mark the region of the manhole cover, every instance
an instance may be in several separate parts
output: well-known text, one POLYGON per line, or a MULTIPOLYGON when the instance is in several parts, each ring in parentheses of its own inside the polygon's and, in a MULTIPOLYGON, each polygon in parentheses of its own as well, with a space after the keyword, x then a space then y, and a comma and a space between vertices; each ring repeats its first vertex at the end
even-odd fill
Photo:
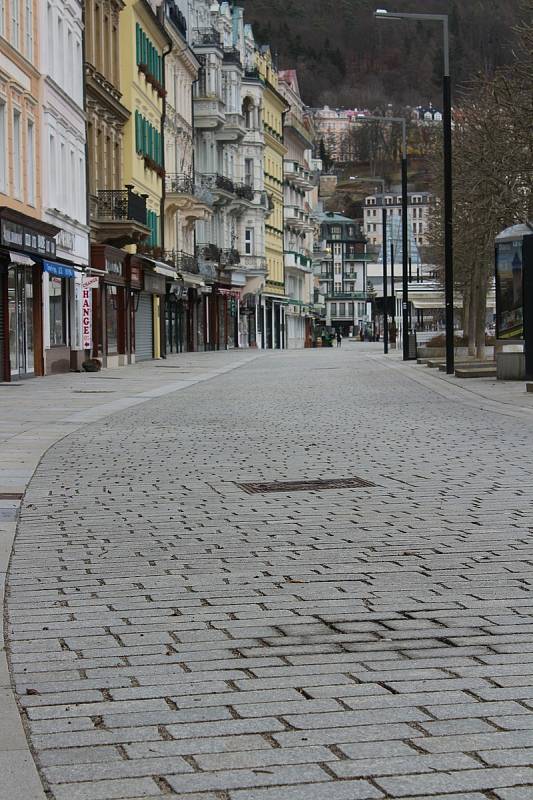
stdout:
POLYGON ((237 483, 237 485, 249 494, 280 492, 317 491, 332 489, 374 487, 376 484, 357 477, 343 479, 291 481, 259 483, 237 483))
POLYGON ((22 499, 23 495, 23 493, 17 492, 0 492, 0 500, 18 500, 22 499))

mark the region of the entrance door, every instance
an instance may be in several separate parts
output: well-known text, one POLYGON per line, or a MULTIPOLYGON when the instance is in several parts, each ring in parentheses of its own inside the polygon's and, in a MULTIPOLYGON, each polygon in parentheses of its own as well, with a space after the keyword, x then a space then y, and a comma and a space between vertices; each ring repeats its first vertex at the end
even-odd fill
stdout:
POLYGON ((34 347, 33 283, 33 271, 31 267, 17 267, 8 269, 8 302, 9 324, 10 360, 11 375, 22 377, 28 377, 34 375, 34 362, 35 358, 34 347))

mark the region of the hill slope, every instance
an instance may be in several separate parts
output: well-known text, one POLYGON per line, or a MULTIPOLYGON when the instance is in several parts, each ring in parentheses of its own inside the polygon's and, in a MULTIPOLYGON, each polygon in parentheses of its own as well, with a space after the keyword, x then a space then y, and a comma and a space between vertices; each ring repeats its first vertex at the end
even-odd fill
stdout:
MULTIPOLYGON (((306 102, 315 106, 325 104, 377 108, 387 103, 419 105, 431 101, 440 106, 440 77, 442 73, 442 28, 438 23, 384 22, 374 20, 373 12, 376 7, 387 6, 386 0, 239 0, 245 8, 247 20, 253 22, 256 39, 262 43, 270 43, 281 68, 297 67, 302 93, 306 102)), ((390 0, 389 9, 450 14, 453 78, 456 84, 464 83, 479 70, 490 70, 509 61, 513 35, 512 27, 519 18, 519 0, 397 0, 390 0)))

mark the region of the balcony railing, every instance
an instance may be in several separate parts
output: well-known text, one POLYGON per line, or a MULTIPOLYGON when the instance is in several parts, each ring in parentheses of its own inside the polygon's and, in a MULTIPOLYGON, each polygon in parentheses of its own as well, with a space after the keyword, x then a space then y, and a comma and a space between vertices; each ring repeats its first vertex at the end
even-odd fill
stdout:
POLYGON ((244 184, 235 184, 235 194, 240 198, 252 201, 254 200, 254 192, 253 187, 246 183, 244 184))
POLYGON ((217 245, 210 243, 205 243, 201 244, 197 244, 196 249, 196 256, 200 261, 209 262, 220 262, 221 250, 217 245))
POLYGON ((240 53, 236 48, 224 48, 223 61, 228 64, 234 64, 241 68, 242 68, 240 53))
POLYGON ((245 78, 249 79, 260 80, 260 74, 258 69, 256 68, 246 68, 244 74, 245 78))
POLYGON ((96 194, 92 199, 92 214, 95 219, 104 220, 119 221, 132 220, 146 226, 147 222, 146 195, 139 195, 132 190, 133 186, 128 186, 124 189, 110 190, 98 190, 96 194))
POLYGON ((188 194, 193 195, 195 188, 194 180, 191 174, 177 174, 167 173, 165 176, 165 192, 168 194, 188 194))
POLYGON ((176 0, 167 0, 166 7, 166 14, 168 18, 173 24, 182 36, 186 39, 187 33, 187 23, 185 17, 177 7, 175 1, 176 0))
POLYGON ((225 266, 224 267, 236 265, 240 263, 240 254, 237 250, 232 248, 221 250, 220 260, 221 266, 225 266))
POLYGON ((194 255, 185 252, 180 250, 173 250, 169 251, 165 251, 165 260, 177 269, 178 272, 187 272, 197 274, 198 272, 198 262, 194 255))
POLYGON ((205 47, 210 46, 221 47, 222 43, 220 34, 215 30, 211 28, 206 28, 204 29, 198 29, 194 31, 193 40, 193 46, 200 47, 205 47))

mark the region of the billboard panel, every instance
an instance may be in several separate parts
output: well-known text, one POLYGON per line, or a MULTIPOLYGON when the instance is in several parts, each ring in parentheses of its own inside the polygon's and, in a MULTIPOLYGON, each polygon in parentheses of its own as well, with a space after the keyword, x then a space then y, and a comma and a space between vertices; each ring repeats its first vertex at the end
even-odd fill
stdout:
POLYGON ((523 276, 522 253, 522 240, 502 242, 496 245, 496 334, 498 339, 523 339, 523 276))

